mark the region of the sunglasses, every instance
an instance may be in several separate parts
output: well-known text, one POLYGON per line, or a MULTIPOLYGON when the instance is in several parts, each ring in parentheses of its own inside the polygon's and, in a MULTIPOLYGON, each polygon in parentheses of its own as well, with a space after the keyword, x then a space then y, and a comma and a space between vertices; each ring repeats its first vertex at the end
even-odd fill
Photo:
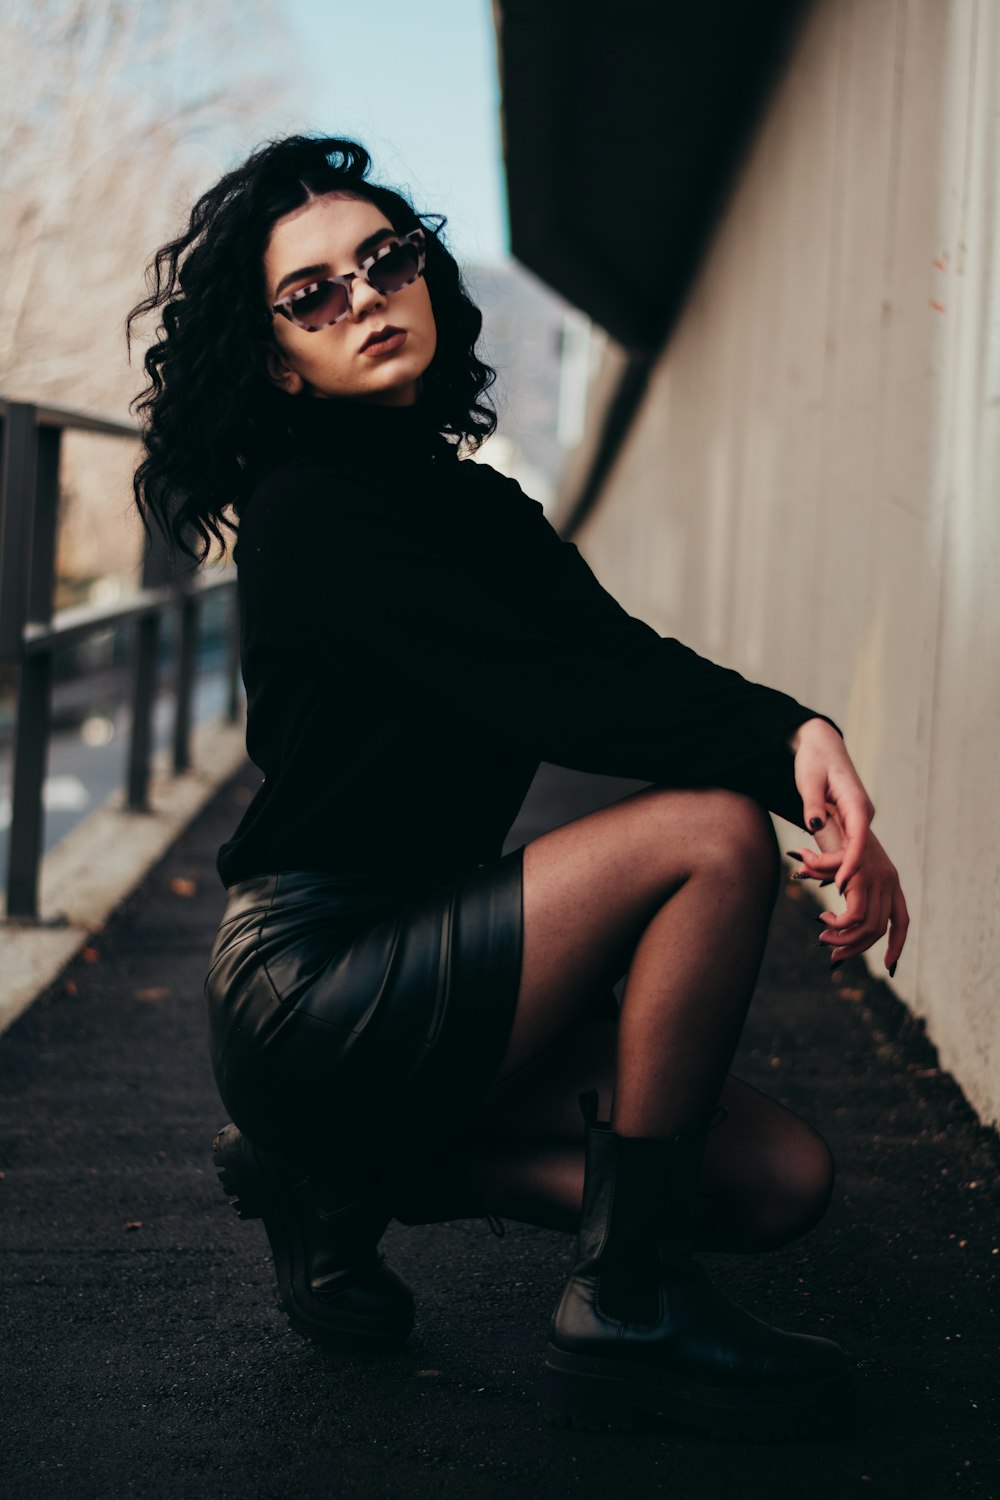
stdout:
POLYGON ((423 272, 425 261, 425 238, 423 230, 417 229, 407 234, 389 239, 357 266, 356 270, 341 276, 332 276, 302 287, 274 303, 270 309, 271 317, 280 313, 296 326, 306 331, 317 331, 345 318, 351 312, 353 283, 358 280, 384 294, 394 293, 417 280, 423 272))

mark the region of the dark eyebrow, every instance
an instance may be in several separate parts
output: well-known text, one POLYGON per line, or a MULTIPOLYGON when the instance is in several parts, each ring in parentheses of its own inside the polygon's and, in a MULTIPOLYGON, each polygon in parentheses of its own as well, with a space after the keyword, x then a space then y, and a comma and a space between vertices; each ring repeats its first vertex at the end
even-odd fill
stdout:
POLYGON ((318 277, 329 273, 330 269, 329 264, 317 264, 300 268, 288 274, 279 281, 275 294, 275 301, 279 297, 283 289, 294 281, 308 277, 318 277))
POLYGON ((368 235, 355 249, 355 258, 359 261, 386 239, 396 237, 396 231, 390 226, 386 226, 368 235))
MULTIPOLYGON (((308 277, 318 277, 330 274, 331 269, 329 263, 320 263, 303 267, 289 273, 280 280, 275 291, 275 301, 279 297, 283 289, 295 281, 308 277)), ((386 239, 394 237, 397 232, 390 226, 385 226, 375 231, 360 242, 354 252, 356 261, 360 262, 368 253, 386 239)))

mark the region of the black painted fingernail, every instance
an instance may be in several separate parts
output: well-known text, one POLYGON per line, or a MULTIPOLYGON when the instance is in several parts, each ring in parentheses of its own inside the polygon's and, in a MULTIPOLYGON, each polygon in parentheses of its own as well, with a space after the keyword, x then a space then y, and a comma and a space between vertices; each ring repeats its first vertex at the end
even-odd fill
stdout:
POLYGON ((833 878, 831 877, 820 883, 820 889, 833 883, 833 878))
POLYGON ((803 863, 803 856, 795 850, 786 850, 786 855, 791 858, 803 863))
POLYGON ((888 972, 890 977, 894 977, 896 970, 898 960, 892 963, 889 967, 888 972))
POLYGON ((819 817, 813 817, 809 822, 810 829, 814 831, 823 827, 823 819, 819 817))
POLYGON ((841 896, 843 896, 846 890, 848 882, 846 880, 842 885, 838 886, 838 891, 841 896))
POLYGON ((831 963, 830 968, 831 973, 832 973, 838 970, 842 967, 843 960, 838 960, 831 963))
POLYGON ((813 919, 818 922, 823 922, 823 915, 818 915, 813 919))

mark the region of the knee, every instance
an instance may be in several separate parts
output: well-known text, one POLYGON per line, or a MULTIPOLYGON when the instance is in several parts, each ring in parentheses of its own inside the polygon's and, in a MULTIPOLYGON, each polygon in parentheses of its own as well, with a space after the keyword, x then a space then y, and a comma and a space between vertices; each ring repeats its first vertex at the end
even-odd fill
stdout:
POLYGON ((795 1237, 802 1235, 816 1226, 827 1212, 832 1196, 836 1174, 836 1164, 831 1150, 824 1137, 811 1129, 811 1149, 803 1154, 804 1160, 798 1175, 795 1202, 797 1217, 794 1221, 796 1229, 795 1237))
POLYGON ((800 1238, 818 1225, 828 1209, 832 1196, 836 1173, 835 1160, 827 1142, 812 1126, 807 1141, 798 1141, 792 1161, 788 1162, 773 1185, 768 1202, 762 1206, 758 1227, 762 1249, 775 1248, 800 1238))
POLYGON ((710 835, 706 840, 706 855, 717 858, 729 876, 735 875, 765 886, 769 891, 773 902, 777 898, 781 869, 780 851, 772 820, 767 810, 753 798, 730 790, 716 789, 702 794, 705 815, 710 824, 710 835))
POLYGON ((832 1153, 825 1139, 816 1133, 812 1163, 808 1176, 800 1185, 797 1204, 798 1214, 792 1223, 793 1238, 798 1238, 816 1227, 824 1216, 831 1202, 836 1175, 836 1164, 832 1153))

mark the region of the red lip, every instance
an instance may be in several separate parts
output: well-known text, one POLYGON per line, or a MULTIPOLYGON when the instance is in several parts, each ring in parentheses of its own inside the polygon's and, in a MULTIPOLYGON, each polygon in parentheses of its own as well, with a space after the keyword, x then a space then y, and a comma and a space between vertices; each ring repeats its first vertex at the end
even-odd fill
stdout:
POLYGON ((397 334, 404 332, 404 330, 388 325, 371 333, 360 348, 363 350, 373 344, 382 342, 397 334))

